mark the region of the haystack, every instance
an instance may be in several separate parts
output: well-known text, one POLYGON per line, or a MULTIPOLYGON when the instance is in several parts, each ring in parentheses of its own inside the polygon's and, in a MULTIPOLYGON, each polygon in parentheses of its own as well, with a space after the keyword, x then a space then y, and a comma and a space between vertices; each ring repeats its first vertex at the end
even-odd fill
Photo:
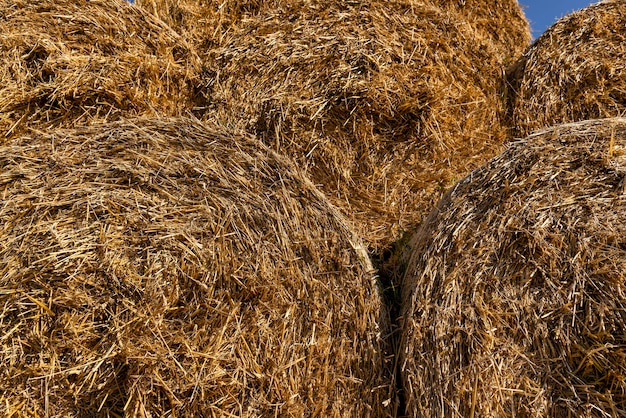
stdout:
POLYGON ((38 0, 28 1, 0 0, 0 11, 0 133, 2 138, 16 134, 28 127, 46 128, 117 119, 123 116, 142 115, 176 115, 192 109, 197 104, 196 95, 200 66, 198 58, 183 39, 159 20, 122 0, 38 0))
POLYGON ((243 20, 256 14, 261 10, 267 7, 272 7, 273 2, 285 4, 286 0, 156 0, 136 0, 135 4, 156 16, 175 30, 190 43, 200 46, 200 54, 226 33, 230 32, 243 20))
POLYGON ((520 136, 526 136, 535 130, 558 124, 597 118, 615 117, 624 115, 626 107, 626 23, 626 1, 597 3, 563 18, 547 30, 524 54, 515 67, 510 77, 514 92, 513 109, 513 121, 520 136))
MULTIPOLYGON (((265 10, 294 1, 285 1, 257 0, 253 1, 237 0, 214 1, 196 0, 137 0, 136 4, 160 18, 188 39, 200 43, 223 36, 221 30, 232 30, 232 26, 236 26, 244 19, 249 18, 265 10)), ((507 0, 496 2, 485 0, 418 0, 411 2, 418 7, 424 3, 443 8, 458 14, 460 19, 468 21, 496 46, 504 60, 519 57, 531 41, 531 37, 529 24, 517 0, 507 0)))
POLYGON ((525 15, 517 0, 428 0, 432 4, 458 13, 461 17, 469 22, 486 38, 494 45, 503 61, 508 62, 518 58, 523 53, 530 43, 531 39, 530 27, 525 15))
POLYGON ((502 154, 458 183, 443 199, 411 241, 414 248, 405 279, 401 365, 409 415, 429 417, 475 416, 558 417, 626 417, 626 118, 579 122, 553 127, 516 142, 502 154))
POLYGON ((252 131, 275 150, 295 158, 336 205, 355 220, 372 249, 384 248, 405 230, 416 224, 449 184, 492 156, 503 142, 506 133, 500 119, 504 107, 498 92, 503 68, 495 48, 455 14, 413 1, 377 1, 355 2, 306 0, 285 2, 270 8, 266 7, 240 22, 237 29, 223 34, 218 46, 201 53, 206 57, 209 106, 205 118, 252 131))
POLYGON ((367 255, 341 216, 293 165, 254 140, 189 121, 136 120, 15 138, 0 148, 0 306, 0 415, 59 416, 201 416, 387 416, 392 414, 392 381, 385 358, 386 317, 367 255))

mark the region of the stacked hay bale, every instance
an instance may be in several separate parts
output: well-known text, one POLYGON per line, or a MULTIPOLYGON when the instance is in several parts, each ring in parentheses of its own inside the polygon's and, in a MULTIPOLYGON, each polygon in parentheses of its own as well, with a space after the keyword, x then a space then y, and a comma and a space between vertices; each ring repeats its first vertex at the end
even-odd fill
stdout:
POLYGON ((623 115, 626 108, 626 35, 623 30, 626 25, 626 1, 598 3, 563 18, 546 31, 524 54, 509 77, 514 91, 512 107, 513 121, 519 136, 526 136, 535 130, 561 123, 623 115))
POLYGON ((499 93, 503 65, 496 48, 457 14, 415 1, 371 1, 355 2, 306 0, 279 2, 271 7, 265 6, 239 23, 236 28, 219 34, 220 38, 210 50, 202 52, 208 68, 207 94, 211 101, 205 118, 251 131, 277 151, 295 158, 337 206, 354 219, 372 250, 384 249, 405 230, 418 223, 449 183, 468 172, 498 151, 506 136, 506 128, 500 120, 505 110, 499 93))
MULTIPOLYGON (((265 9, 288 3, 287 1, 270 1, 266 0, 244 1, 238 0, 216 1, 194 0, 137 0, 136 4, 157 16, 184 35, 190 40, 194 40, 201 44, 210 38, 223 36, 219 29, 230 30, 244 19, 248 18, 265 9)), ((508 0, 496 2, 481 0, 435 0, 425 1, 417 0, 412 2, 418 8, 424 3, 443 8, 459 15, 457 18, 468 21, 496 46, 504 60, 519 57, 531 40, 529 24, 517 0, 508 0)))
POLYGON ((385 359, 386 316, 368 257, 342 217, 294 166, 253 139, 234 136, 189 120, 136 120, 14 138, 0 147, 0 310, 0 415, 67 416, 392 416, 392 377, 385 359))
POLYGON ((412 240, 414 251, 405 277, 403 342, 400 352, 408 415, 433 417, 454 416, 576 416, 626 416, 626 210, 626 118, 583 121, 549 128, 512 144, 508 150, 458 183, 443 199, 412 240))
POLYGON ((195 107, 200 68, 199 59, 184 40, 162 22, 121 0, 55 0, 15 1, 1 0, 0 5, 0 77, 4 82, 0 86, 0 134, 2 138, 16 134, 29 127, 46 128, 56 126, 72 126, 79 123, 117 119, 138 114, 151 115, 159 114, 176 115, 195 107))
POLYGON ((187 39, 188 41, 197 45, 200 53, 212 45, 227 32, 231 31, 243 20, 257 13, 267 7, 272 7, 273 3, 286 2, 282 0, 272 1, 264 0, 143 0, 136 0, 136 5, 151 13, 161 19, 187 39))
POLYGON ((527 19, 517 0, 505 0, 501 1, 485 0, 430 0, 434 5, 457 12, 461 18, 468 21, 486 38, 494 45, 505 64, 518 58, 524 51, 531 41, 530 27, 527 19))

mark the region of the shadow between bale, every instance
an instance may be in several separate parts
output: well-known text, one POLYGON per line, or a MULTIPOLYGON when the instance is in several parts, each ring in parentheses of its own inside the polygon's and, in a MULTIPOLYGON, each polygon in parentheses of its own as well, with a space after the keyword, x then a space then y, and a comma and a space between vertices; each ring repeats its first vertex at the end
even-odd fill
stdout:
POLYGON ((228 31, 220 32, 211 48, 201 52, 211 76, 206 81, 209 105, 203 117, 253 132, 274 150, 294 158, 320 188, 355 224, 373 252, 384 250, 404 232, 418 223, 448 185, 495 154, 505 140, 507 131, 501 120, 504 110, 499 89, 503 66, 495 47, 457 14, 427 4, 409 1, 377 2, 291 1, 264 8, 248 16, 228 31))

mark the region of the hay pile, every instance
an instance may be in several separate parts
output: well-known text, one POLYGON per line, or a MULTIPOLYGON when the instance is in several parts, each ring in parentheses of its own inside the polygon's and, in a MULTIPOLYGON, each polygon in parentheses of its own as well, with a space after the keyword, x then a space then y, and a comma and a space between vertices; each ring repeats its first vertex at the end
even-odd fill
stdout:
POLYGON ((137 120, 14 138, 0 149, 0 415, 22 414, 32 416, 391 416, 392 381, 385 359, 386 318, 369 261, 358 240, 324 197, 289 163, 252 139, 234 136, 189 120, 167 121, 137 120))
MULTIPOLYGON (((243 20, 251 17, 264 10, 286 4, 290 1, 281 1, 259 0, 251 1, 235 0, 217 1, 195 0, 137 0, 136 4, 157 16, 174 28, 189 40, 201 43, 224 36, 221 30, 231 30, 243 20)), ((420 7, 425 3, 457 13, 459 19, 468 21, 495 45, 504 60, 515 58, 522 54, 531 39, 529 24, 517 0, 506 0, 495 3, 491 1, 479 0, 417 0, 412 2, 414 6, 420 7)))
POLYGON ((488 0, 429 0, 432 4, 458 13, 463 18, 477 28, 481 35, 488 39, 495 47, 505 63, 518 58, 524 51, 531 41, 530 27, 527 19, 517 0, 502 0, 498 1, 488 0))
POLYGON ((507 133, 500 120, 505 108, 498 93, 503 67, 496 49, 456 14, 414 1, 372 1, 355 2, 306 0, 284 2, 261 10, 241 21, 236 29, 222 34, 222 39, 211 50, 203 52, 208 69, 207 94, 211 103, 205 117, 253 132, 274 149, 297 160, 335 204, 355 219, 373 250, 385 247, 407 229, 418 222, 448 184, 483 162, 498 150, 507 133))
MULTIPOLYGON (((205 31, 215 32, 217 28, 212 26, 215 16, 219 9, 219 4, 207 3, 201 0, 135 0, 135 5, 152 14, 164 22, 188 41, 200 38, 205 35, 205 31)), ((231 3, 225 2, 225 6, 231 3)))
POLYGON ((526 136, 535 130, 562 123, 624 115, 626 108, 626 24, 626 2, 616 1, 596 4, 564 17, 545 32, 524 54, 513 70, 510 79, 514 91, 513 110, 513 121, 520 136, 526 136))
POLYGON ((196 85, 199 81, 200 64, 198 58, 183 39, 160 21, 122 0, 40 0, 28 1, 0 0, 0 132, 1 138, 19 133, 28 127, 48 128, 54 126, 67 126, 95 121, 113 120, 134 115, 176 115, 193 108, 198 103, 196 85))
POLYGON ((413 239, 414 251, 405 279, 402 361, 404 389, 407 396, 407 412, 415 417, 478 416, 625 417, 626 409, 626 118, 582 122, 550 128, 512 144, 508 150, 461 181, 449 192, 413 239))
POLYGON ((241 21, 257 13, 267 7, 272 7, 272 3, 286 3, 282 0, 271 1, 267 0, 140 0, 136 0, 135 4, 140 7, 158 17, 183 36, 188 41, 198 46, 200 54, 229 32, 236 28, 241 21))

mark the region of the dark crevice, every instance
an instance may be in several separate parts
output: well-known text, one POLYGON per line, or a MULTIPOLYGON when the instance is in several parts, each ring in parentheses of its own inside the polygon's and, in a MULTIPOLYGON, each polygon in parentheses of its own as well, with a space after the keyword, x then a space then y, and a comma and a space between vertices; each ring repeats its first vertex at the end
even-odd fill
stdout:
POLYGON ((408 239, 411 234, 405 233, 406 234, 390 246, 379 251, 370 254, 374 267, 377 269, 382 293, 383 301, 387 309, 391 324, 391 328, 388 343, 391 353, 393 364, 393 383, 396 394, 396 399, 395 416, 399 418, 407 416, 405 399, 399 354, 402 333, 400 321, 402 300, 402 279, 405 267, 402 262, 402 255, 407 246, 408 239))

